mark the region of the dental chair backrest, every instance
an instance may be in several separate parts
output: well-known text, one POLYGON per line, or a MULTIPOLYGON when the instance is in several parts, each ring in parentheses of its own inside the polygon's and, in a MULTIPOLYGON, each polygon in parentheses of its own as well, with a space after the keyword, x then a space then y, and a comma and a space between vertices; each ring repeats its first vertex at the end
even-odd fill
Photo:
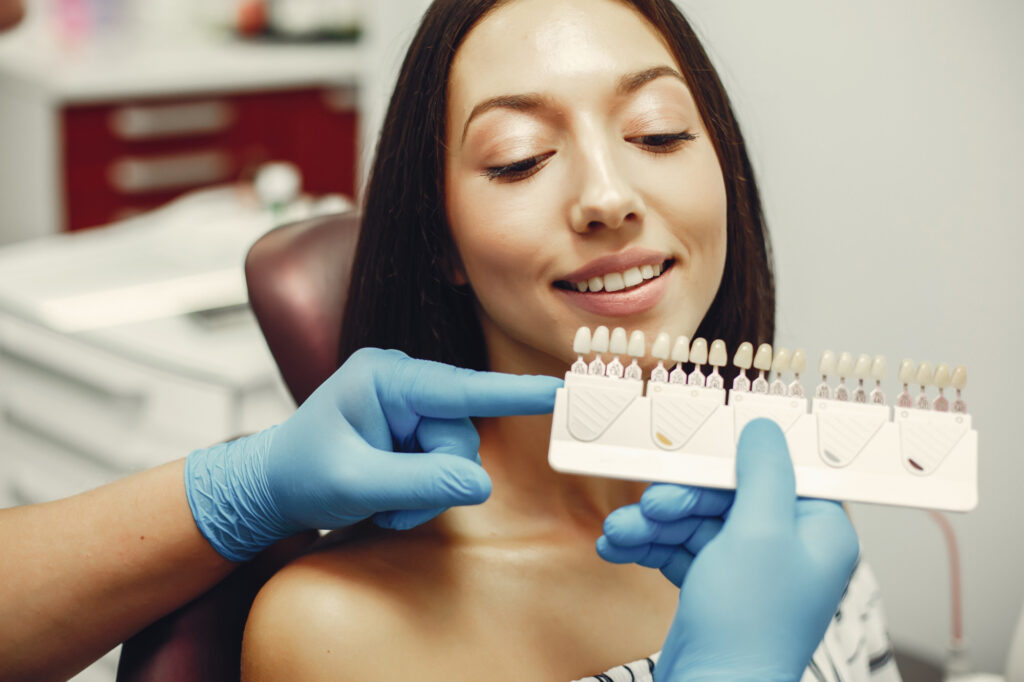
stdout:
MULTIPOLYGON (((358 215, 349 213, 322 217, 284 226, 265 234, 251 247, 245 265, 250 302, 283 379, 298 405, 338 367, 338 340, 359 225, 358 215)), ((242 634, 249 607, 263 583, 282 565, 301 552, 317 537, 313 531, 283 541, 236 570, 230 577, 204 595, 133 636, 123 645, 117 678, 118 682, 185 682, 238 679, 242 634)))
POLYGON ((281 227, 266 234, 251 247, 245 263, 245 270, 251 305, 282 376, 297 404, 301 404, 338 366, 338 349, 341 321, 349 283, 349 277, 359 230, 359 219, 355 212, 321 217, 281 227))

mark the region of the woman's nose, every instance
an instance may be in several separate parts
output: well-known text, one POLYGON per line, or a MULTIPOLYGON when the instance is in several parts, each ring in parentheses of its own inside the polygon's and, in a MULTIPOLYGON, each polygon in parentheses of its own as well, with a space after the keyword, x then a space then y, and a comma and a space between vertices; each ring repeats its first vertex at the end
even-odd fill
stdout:
POLYGON ((580 179, 579 194, 571 209, 570 220, 574 231, 581 234, 602 228, 617 229, 631 223, 639 223, 643 220, 645 208, 639 193, 616 162, 611 149, 605 148, 592 149, 580 156, 580 166, 577 170, 580 179))

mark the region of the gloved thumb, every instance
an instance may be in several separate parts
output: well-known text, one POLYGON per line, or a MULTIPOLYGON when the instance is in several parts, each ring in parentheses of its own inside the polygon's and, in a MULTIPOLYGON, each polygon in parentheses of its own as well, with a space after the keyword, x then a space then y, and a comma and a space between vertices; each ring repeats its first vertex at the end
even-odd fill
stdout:
POLYGON ((745 523, 756 523, 762 525, 766 522, 793 523, 795 516, 795 479, 793 467, 784 434, 776 423, 769 419, 759 418, 748 423, 742 431, 737 447, 736 469, 737 477, 737 488, 730 518, 745 523))
POLYGON ((457 455, 438 453, 391 453, 380 451, 374 469, 387 472, 387 476, 376 476, 371 489, 365 489, 367 496, 372 498, 372 507, 381 510, 403 510, 444 508, 453 506, 478 504, 483 502, 489 497, 491 490, 491 480, 482 467, 476 462, 457 455))

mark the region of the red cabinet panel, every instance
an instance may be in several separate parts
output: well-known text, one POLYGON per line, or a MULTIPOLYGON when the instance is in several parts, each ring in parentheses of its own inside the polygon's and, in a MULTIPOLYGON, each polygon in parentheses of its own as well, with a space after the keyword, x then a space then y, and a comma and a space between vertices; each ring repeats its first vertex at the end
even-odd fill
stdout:
POLYGON ((158 206, 186 191, 211 184, 251 177, 259 165, 270 160, 289 160, 303 172, 303 190, 315 194, 335 192, 354 195, 355 183, 357 116, 349 92, 318 89, 278 92, 131 101, 85 106, 69 106, 62 110, 63 159, 66 229, 73 230, 108 223, 132 213, 158 206))

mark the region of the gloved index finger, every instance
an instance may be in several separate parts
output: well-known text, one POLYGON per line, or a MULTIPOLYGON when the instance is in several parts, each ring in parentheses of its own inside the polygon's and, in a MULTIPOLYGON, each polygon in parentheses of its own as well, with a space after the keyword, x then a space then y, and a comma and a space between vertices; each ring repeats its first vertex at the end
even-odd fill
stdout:
POLYGON ((494 372, 481 372, 438 363, 409 359, 416 367, 410 367, 413 373, 406 385, 398 387, 408 405, 420 416, 448 419, 471 417, 491 417, 550 413, 553 409, 556 390, 562 386, 563 381, 551 376, 517 375, 494 372))

